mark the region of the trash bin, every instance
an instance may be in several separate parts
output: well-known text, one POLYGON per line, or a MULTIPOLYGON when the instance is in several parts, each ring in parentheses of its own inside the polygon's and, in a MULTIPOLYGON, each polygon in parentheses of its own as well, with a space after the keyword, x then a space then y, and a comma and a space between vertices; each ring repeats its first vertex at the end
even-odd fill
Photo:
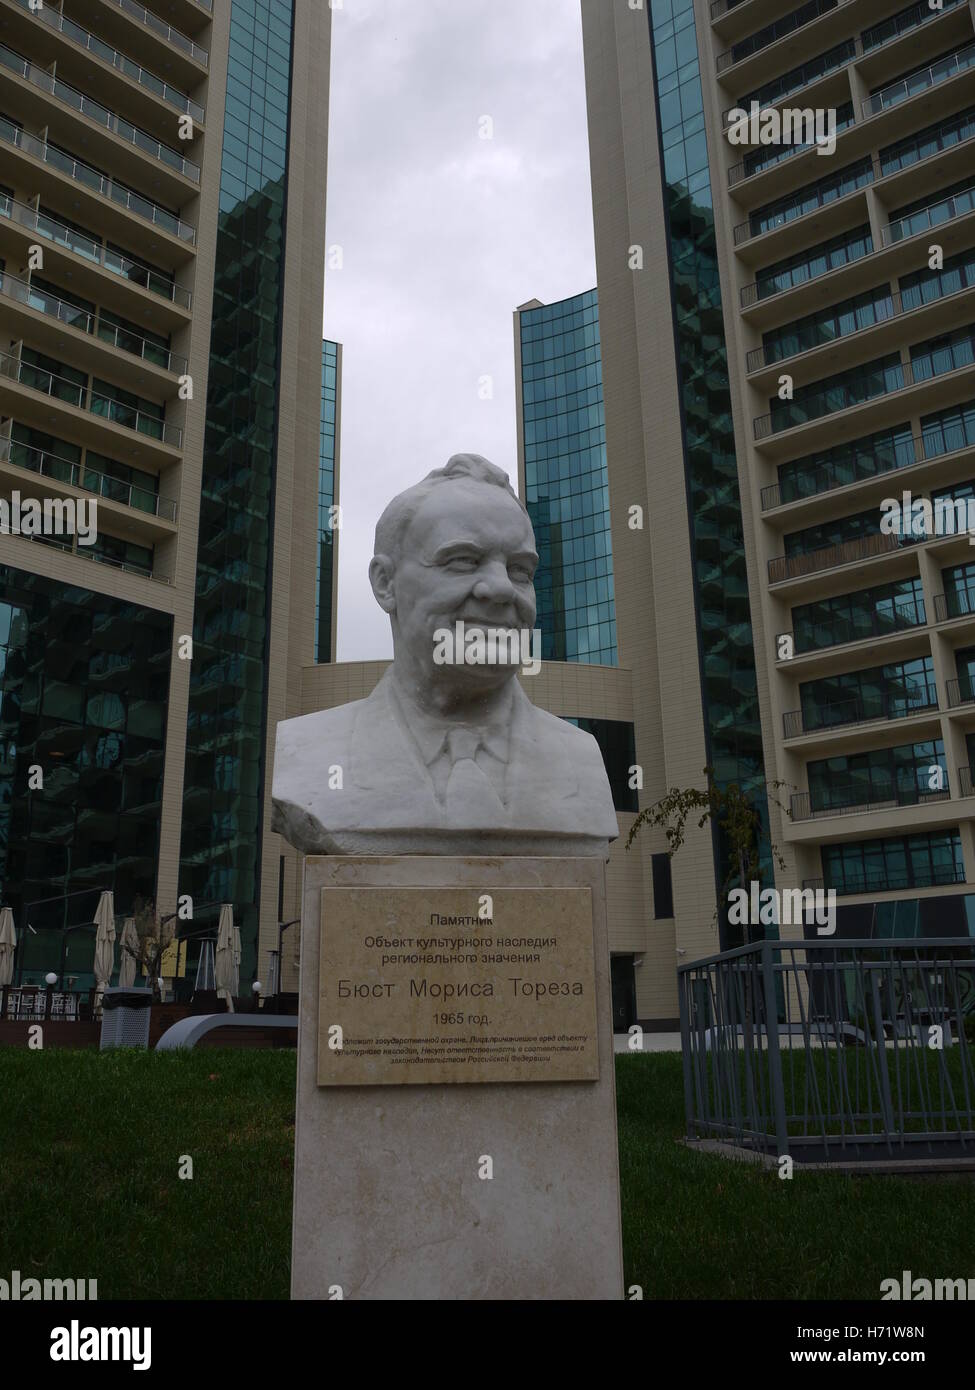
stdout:
POLYGON ((100 1038, 100 1050, 124 1046, 147 1048, 149 1040, 150 1018, 150 1008, 152 1001, 152 991, 144 988, 124 987, 106 988, 102 997, 102 1022, 100 1038))

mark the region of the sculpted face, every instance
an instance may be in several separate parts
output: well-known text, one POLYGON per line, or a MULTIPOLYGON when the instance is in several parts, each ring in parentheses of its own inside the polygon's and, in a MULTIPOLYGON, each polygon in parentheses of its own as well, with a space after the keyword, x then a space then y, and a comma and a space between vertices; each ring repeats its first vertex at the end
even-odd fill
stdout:
POLYGON ((398 657, 403 646, 412 665, 440 680, 453 680, 481 686, 499 684, 514 675, 518 665, 437 667, 433 662, 434 633, 463 620, 467 633, 480 627, 533 629, 536 611, 533 577, 538 562, 531 522, 516 501, 501 487, 469 480, 448 481, 432 488, 404 531, 398 560, 389 573, 374 560, 373 583, 378 601, 392 616, 398 657))

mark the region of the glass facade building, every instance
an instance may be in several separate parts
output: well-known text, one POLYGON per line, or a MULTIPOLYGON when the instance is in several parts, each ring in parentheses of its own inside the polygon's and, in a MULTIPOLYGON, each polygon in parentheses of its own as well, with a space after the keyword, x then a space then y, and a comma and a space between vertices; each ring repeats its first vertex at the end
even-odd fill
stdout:
POLYGON ((170 616, 3 564, 0 571, 0 899, 12 909, 21 934, 17 979, 38 985, 48 970, 71 970, 80 989, 91 985, 91 941, 72 933, 90 926, 101 890, 113 891, 121 904, 154 897, 158 854, 173 623, 170 616))
POLYGON ((339 344, 323 339, 322 348, 321 396, 318 503, 318 539, 316 559, 315 616, 315 663, 330 661, 333 649, 333 595, 335 580, 335 550, 332 506, 336 505, 337 424, 340 350, 339 344))
POLYGON ((216 254, 198 549, 180 867, 180 892, 212 911, 222 902, 232 902, 242 941, 241 978, 247 978, 257 961, 267 688, 268 598, 271 585, 278 397, 292 48, 292 0, 233 0, 216 254))
POLYGON ((613 665, 617 664, 616 632, 597 295, 595 289, 551 305, 527 306, 518 311, 522 413, 523 497, 534 528, 540 560, 535 579, 538 626, 542 634, 542 659, 613 665))

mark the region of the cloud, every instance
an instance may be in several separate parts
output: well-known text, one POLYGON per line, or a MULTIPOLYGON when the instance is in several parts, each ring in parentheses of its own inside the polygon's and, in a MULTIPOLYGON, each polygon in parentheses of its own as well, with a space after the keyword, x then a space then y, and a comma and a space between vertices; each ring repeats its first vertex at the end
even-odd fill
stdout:
POLYGON ((579 0, 347 0, 333 15, 326 242, 343 247, 343 270, 326 272, 325 334, 344 344, 342 408, 338 652, 341 661, 390 655, 388 620, 373 600, 366 577, 376 517, 390 497, 460 450, 486 454, 517 480, 512 310, 533 297, 549 303, 593 287, 595 277, 579 0), (491 400, 478 394, 487 376, 493 384, 491 400))

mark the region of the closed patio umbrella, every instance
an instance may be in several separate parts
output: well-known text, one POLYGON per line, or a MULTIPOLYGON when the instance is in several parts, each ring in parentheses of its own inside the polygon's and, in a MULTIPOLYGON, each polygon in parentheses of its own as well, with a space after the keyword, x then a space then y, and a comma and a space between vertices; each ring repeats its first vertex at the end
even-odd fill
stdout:
POLYGON ((113 892, 104 890, 100 896, 95 916, 96 934, 95 940, 94 971, 96 987, 96 1006, 100 1004, 102 993, 109 983, 114 966, 114 949, 116 937, 114 919, 114 907, 113 892))
POLYGON ((119 987, 132 987, 135 982, 137 964, 140 953, 140 945, 134 917, 127 917, 124 923, 120 940, 120 955, 118 981, 119 987))
POLYGON ((14 959, 16 947, 16 935, 12 909, 5 906, 0 913, 0 988, 11 985, 13 977, 14 959))
POLYGON ((239 932, 234 925, 232 905, 223 903, 220 910, 217 938, 215 966, 215 982, 218 993, 224 994, 228 1001, 228 1007, 233 1011, 233 1000, 237 993, 239 977, 239 932))

